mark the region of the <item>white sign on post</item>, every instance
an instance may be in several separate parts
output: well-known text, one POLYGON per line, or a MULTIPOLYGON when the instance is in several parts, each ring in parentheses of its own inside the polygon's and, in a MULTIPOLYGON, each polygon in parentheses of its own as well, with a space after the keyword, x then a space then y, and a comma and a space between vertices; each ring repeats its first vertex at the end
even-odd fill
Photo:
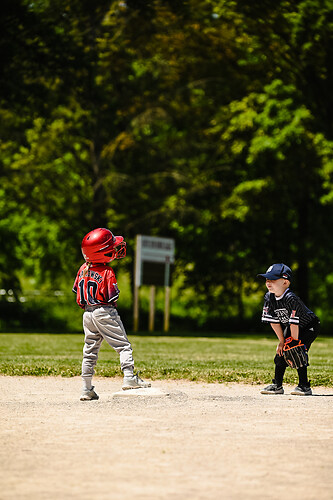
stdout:
POLYGON ((159 285, 164 284, 165 292, 164 331, 168 331, 169 325, 170 297, 170 264, 174 264, 175 248, 175 243, 173 239, 161 237, 156 237, 141 235, 137 235, 136 242, 134 289, 134 331, 138 331, 139 307, 139 287, 143 284, 151 284, 149 323, 149 331, 153 331, 154 327, 154 312, 155 290, 155 284, 159 285), (144 276, 144 266, 145 272, 148 276, 144 276), (143 263, 151 263, 146 265, 143 263), (163 273, 161 277, 161 269, 163 273))
MULTIPOLYGON (((136 246, 135 286, 142 286, 143 270, 142 262, 164 263, 168 267, 169 265, 174 263, 175 247, 175 243, 173 239, 161 237, 154 237, 141 235, 137 235, 136 246)), ((170 285, 167 282, 165 286, 170 285)))

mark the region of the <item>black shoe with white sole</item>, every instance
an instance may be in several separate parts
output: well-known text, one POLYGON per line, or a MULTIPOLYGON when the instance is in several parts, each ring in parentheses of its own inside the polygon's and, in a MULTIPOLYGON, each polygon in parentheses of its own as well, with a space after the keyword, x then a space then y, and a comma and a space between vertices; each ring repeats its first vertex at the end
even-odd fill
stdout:
POLYGON ((263 394, 284 394, 284 390, 281 384, 279 387, 275 382, 273 379, 273 384, 270 385, 266 387, 262 390, 260 391, 262 395, 263 394))
POLYGON ((292 392, 291 390, 291 395, 296 395, 305 396, 312 395, 312 391, 310 385, 303 385, 299 384, 292 392))

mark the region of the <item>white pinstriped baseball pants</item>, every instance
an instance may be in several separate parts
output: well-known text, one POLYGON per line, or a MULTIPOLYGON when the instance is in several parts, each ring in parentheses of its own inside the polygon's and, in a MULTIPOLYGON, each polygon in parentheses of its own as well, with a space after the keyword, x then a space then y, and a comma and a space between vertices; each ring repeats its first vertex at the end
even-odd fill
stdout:
POLYGON ((83 351, 82 372, 82 376, 85 386, 91 385, 91 380, 94 374, 94 369, 96 365, 100 348, 104 339, 119 355, 121 370, 129 371, 133 373, 134 363, 131 345, 127 337, 126 332, 120 317, 116 308, 112 306, 87 306, 83 315, 83 326, 85 337, 85 341, 83 351))

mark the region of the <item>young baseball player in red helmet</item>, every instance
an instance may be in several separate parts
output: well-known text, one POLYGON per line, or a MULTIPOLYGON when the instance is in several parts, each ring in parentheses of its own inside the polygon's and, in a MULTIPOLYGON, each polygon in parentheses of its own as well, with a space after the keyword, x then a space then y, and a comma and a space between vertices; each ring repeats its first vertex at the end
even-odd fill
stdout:
POLYGON ((299 385, 290 393, 294 395, 311 395, 312 391, 307 376, 307 368, 308 360, 307 353, 312 343, 318 335, 320 322, 318 318, 302 301, 297 295, 290 290, 290 284, 292 277, 292 271, 289 267, 282 263, 277 263, 269 267, 265 273, 256 275, 259 277, 265 278, 268 291, 265 295, 262 317, 262 321, 270 324, 279 340, 274 360, 275 366, 275 377, 272 384, 261 390, 261 394, 284 394, 283 379, 287 367, 289 366, 284 355, 291 345, 298 348, 297 343, 306 351, 305 363, 296 361, 295 366, 290 363, 298 371, 299 385))
POLYGON ((83 390, 80 401, 95 400, 99 398, 92 385, 92 379, 103 339, 119 354, 121 369, 124 376, 122 390, 151 387, 151 384, 144 381, 134 372, 134 363, 131 345, 127 337, 125 329, 116 308, 116 303, 119 296, 119 291, 114 271, 108 264, 113 260, 125 257, 126 253, 126 244, 122 236, 114 236, 110 230, 105 228, 97 228, 88 233, 83 239, 81 249, 85 262, 78 271, 73 287, 73 291, 76 295, 77 304, 84 310, 83 319, 83 326, 85 338, 82 367, 83 390))

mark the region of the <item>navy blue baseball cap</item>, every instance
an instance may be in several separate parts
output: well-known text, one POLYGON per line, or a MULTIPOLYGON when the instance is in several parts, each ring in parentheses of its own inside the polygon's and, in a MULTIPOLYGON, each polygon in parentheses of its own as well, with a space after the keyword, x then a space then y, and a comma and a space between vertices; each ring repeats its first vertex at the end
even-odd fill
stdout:
POLYGON ((272 280, 276 280, 282 278, 286 279, 290 281, 292 277, 292 271, 289 267, 282 263, 278 263, 270 266, 264 274, 258 274, 257 277, 262 277, 266 279, 272 280))

